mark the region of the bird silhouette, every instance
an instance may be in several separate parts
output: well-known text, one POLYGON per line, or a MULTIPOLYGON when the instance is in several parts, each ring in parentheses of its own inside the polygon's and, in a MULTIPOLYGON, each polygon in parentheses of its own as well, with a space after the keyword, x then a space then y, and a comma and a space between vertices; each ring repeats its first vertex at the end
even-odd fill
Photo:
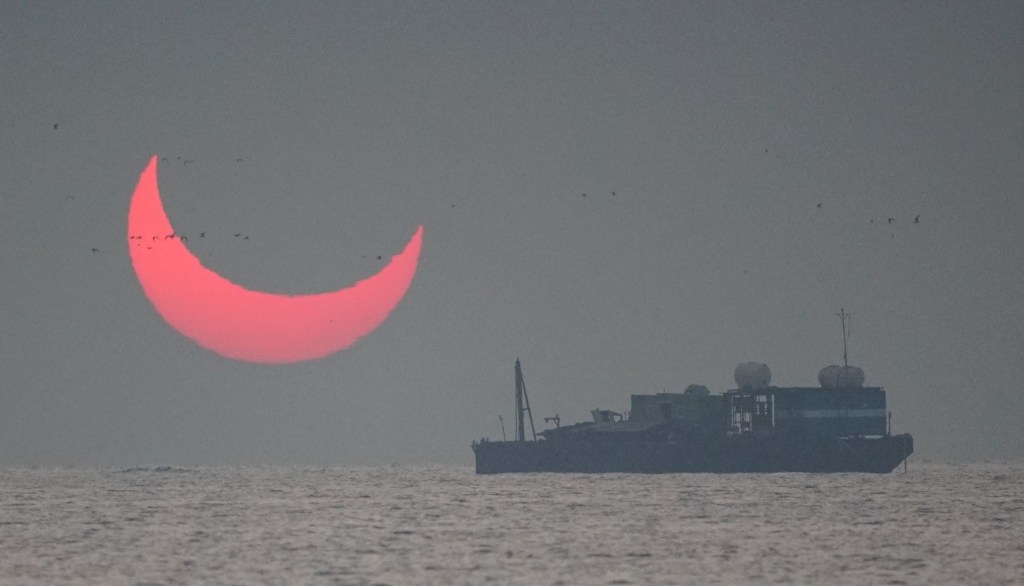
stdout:
POLYGON ((887 220, 889 224, 893 224, 895 221, 895 219, 890 217, 887 220))
POLYGON ((59 125, 59 123, 54 123, 53 125, 53 129, 56 130, 58 129, 59 125))
POLYGON ((818 203, 817 203, 816 207, 820 209, 822 207, 822 203, 820 202, 818 203))
POLYGON ((100 251, 101 250, 97 248, 93 248, 91 249, 92 253, 99 253, 100 251))
POLYGON ((913 221, 913 223, 918 224, 920 223, 920 215, 916 215, 913 221))
POLYGON ((204 238, 205 236, 205 231, 201 232, 200 233, 200 238, 204 238))

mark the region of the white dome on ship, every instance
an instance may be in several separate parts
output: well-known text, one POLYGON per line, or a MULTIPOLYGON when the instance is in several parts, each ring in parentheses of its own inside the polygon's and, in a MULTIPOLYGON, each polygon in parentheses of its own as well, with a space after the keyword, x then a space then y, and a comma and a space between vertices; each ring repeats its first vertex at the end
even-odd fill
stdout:
POLYGON ((865 378, 864 372, 861 368, 854 366, 845 366, 829 365, 821 369, 818 374, 818 379, 822 388, 829 389, 860 388, 864 386, 865 378))
POLYGON ((771 373, 769 368, 765 363, 746 362, 738 365, 735 370, 735 380, 740 390, 753 390, 765 388, 771 383, 771 373))
POLYGON ((703 396, 710 396, 710 391, 707 386, 703 385, 693 384, 688 385, 684 391, 684 394, 688 395, 703 396))

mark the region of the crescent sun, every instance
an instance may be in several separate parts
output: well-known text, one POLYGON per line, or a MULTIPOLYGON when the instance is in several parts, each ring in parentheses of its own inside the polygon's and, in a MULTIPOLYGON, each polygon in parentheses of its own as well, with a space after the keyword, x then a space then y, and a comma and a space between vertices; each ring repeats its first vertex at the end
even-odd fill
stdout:
POLYGON ((377 328, 404 297, 416 273, 422 240, 423 226, 419 226, 403 250, 376 274, 340 290, 316 294, 288 295, 249 290, 221 276, 203 265, 175 233, 162 204, 157 183, 157 159, 155 155, 142 173, 132 198, 128 215, 127 242, 134 271, 145 294, 156 310, 169 325, 201 346, 229 358, 250 362, 287 363, 322 358, 348 347, 377 328))

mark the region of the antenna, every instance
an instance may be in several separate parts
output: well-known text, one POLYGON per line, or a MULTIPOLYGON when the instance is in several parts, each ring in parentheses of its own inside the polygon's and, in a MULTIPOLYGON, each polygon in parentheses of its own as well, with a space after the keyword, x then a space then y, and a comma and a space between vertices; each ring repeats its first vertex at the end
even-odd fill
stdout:
POLYGON ((845 311, 842 307, 839 314, 837 314, 841 319, 843 338, 843 355, 844 367, 848 367, 848 359, 847 342, 848 338, 847 321, 851 316, 850 314, 845 312, 845 311))

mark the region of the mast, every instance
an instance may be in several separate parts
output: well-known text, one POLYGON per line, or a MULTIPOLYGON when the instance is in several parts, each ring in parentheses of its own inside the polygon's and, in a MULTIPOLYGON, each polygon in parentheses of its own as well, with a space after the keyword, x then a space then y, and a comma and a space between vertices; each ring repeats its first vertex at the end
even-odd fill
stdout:
POLYGON ((529 418, 532 435, 535 442, 536 435, 531 411, 523 377, 520 360, 517 358, 515 365, 516 389, 515 399, 516 403, 516 441, 526 441, 525 430, 525 419, 524 414, 529 412, 529 418))
POLYGON ((525 437, 523 415, 523 402, 524 388, 520 362, 518 357, 515 364, 515 381, 516 379, 515 396, 516 424, 516 441, 524 441, 525 437))
MULTIPOLYGON (((848 357, 847 344, 848 334, 846 324, 850 316, 842 307, 838 315, 841 321, 843 338, 843 361, 844 363, 842 372, 847 374, 848 362, 848 357)), ((837 371, 836 378, 836 388, 837 392, 834 394, 836 405, 836 417, 838 421, 842 421, 845 429, 845 422, 842 418, 842 412, 839 401, 840 396, 838 392, 839 388, 840 371, 837 371)), ((846 414, 848 419, 849 412, 847 410, 846 414)))
POLYGON ((850 319, 850 314, 846 313, 842 307, 839 314, 837 314, 841 319, 843 338, 843 345, 844 349, 843 354, 844 368, 848 367, 847 350, 847 342, 848 336, 846 324, 849 317, 850 319))

